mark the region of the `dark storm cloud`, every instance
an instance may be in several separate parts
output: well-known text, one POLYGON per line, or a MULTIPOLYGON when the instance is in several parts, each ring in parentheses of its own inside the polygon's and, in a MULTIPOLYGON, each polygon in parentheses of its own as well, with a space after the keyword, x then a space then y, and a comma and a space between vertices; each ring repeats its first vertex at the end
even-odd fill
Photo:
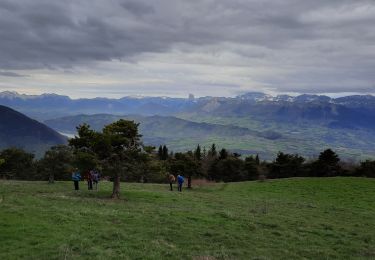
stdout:
POLYGON ((6 77, 28 77, 25 75, 19 74, 14 72, 8 71, 0 71, 0 78, 1 76, 6 77))
POLYGON ((121 2, 121 6, 123 7, 131 13, 135 15, 142 15, 152 13, 155 11, 153 7, 144 3, 137 1, 123 1, 125 2, 121 2))
POLYGON ((375 23, 375 4, 373 0, 304 0, 261 0, 193 0, 189 1, 177 0, 146 1, 142 0, 84 0, 80 1, 70 0, 53 1, 49 0, 0 0, 0 69, 7 70, 49 68, 71 68, 77 66, 90 67, 93 62, 114 60, 135 61, 140 54, 149 53, 167 53, 183 45, 186 52, 193 52, 202 46, 209 46, 220 52, 221 43, 230 47, 230 51, 253 61, 251 62, 270 69, 287 66, 288 70, 283 78, 259 78, 280 91, 300 90, 305 91, 316 86, 315 91, 329 85, 332 91, 341 91, 338 83, 343 82, 343 89, 366 89, 373 88, 375 80, 372 71, 375 66, 375 33, 373 27, 375 23), (263 48, 259 53, 247 53, 248 46, 263 48), (344 86, 348 81, 358 85, 344 86), (345 81, 349 74, 352 80, 345 81), (326 67, 326 72, 319 70, 326 67))

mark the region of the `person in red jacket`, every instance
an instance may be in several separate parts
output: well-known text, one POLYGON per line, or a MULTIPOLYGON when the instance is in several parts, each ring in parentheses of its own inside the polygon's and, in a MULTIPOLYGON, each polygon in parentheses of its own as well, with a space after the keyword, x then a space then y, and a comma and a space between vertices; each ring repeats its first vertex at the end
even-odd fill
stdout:
POLYGON ((87 172, 85 176, 85 177, 87 181, 88 186, 88 190, 92 190, 93 188, 93 171, 91 170, 87 172))

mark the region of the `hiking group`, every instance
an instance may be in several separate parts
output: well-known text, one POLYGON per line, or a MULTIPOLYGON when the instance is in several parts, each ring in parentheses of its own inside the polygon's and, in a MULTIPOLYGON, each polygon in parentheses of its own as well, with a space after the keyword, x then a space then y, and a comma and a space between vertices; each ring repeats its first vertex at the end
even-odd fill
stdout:
MULTIPOLYGON (((97 189, 98 191, 98 184, 100 179, 100 175, 98 171, 96 170, 90 170, 85 174, 84 178, 87 182, 88 188, 88 190, 93 190, 94 187, 96 191, 97 189)), ((72 181, 74 182, 74 186, 75 190, 79 190, 79 182, 81 179, 81 175, 77 168, 73 171, 72 176, 72 181)))
MULTIPOLYGON (((100 179, 100 175, 98 171, 96 170, 90 170, 85 174, 84 178, 87 182, 88 188, 88 190, 93 190, 94 187, 96 191, 97 189, 98 191, 98 184, 100 179)), ((79 190, 79 182, 81 179, 81 175, 78 169, 76 167, 72 173, 72 180, 74 184, 74 188, 75 190, 79 190)), ((184 177, 180 174, 178 174, 177 177, 178 191, 182 193, 182 188, 184 181, 184 177)), ((168 179, 170 186, 170 190, 173 191, 173 183, 177 182, 176 181, 176 177, 172 174, 168 174, 168 179)))
MULTIPOLYGON (((177 177, 178 191, 181 192, 182 192, 182 186, 184 182, 184 177, 182 175, 178 174, 177 177)), ((170 190, 173 191, 173 184, 176 180, 175 176, 173 174, 169 174, 168 177, 169 182, 170 186, 170 190)))

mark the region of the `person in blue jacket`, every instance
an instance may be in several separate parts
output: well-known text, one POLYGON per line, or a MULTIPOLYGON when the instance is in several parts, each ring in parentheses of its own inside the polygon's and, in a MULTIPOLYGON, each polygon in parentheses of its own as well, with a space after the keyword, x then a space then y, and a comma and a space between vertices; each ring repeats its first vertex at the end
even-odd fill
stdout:
POLYGON ((72 181, 74 182, 74 186, 75 190, 79 190, 79 181, 81 180, 81 176, 78 170, 78 168, 75 168, 72 174, 72 181))
POLYGON ((182 192, 182 186, 184 181, 184 177, 183 176, 179 174, 177 177, 178 185, 178 191, 181 192, 182 192))

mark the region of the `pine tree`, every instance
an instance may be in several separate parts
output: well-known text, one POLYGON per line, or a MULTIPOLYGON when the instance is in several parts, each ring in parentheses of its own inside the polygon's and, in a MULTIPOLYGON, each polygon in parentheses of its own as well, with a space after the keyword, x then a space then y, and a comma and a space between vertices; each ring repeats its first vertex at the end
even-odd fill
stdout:
POLYGON ((168 149, 166 145, 164 145, 162 149, 162 160, 167 160, 168 158, 168 149))
POLYGON ((161 145, 160 144, 158 151, 158 156, 159 160, 163 160, 163 149, 161 145))
POLYGON ((216 145, 213 143, 209 152, 209 153, 212 157, 216 157, 217 153, 216 149, 216 145))
POLYGON ((229 155, 226 149, 223 148, 223 150, 222 148, 219 154, 219 159, 222 160, 226 159, 228 156, 229 155))
POLYGON ((339 164, 340 160, 339 156, 332 150, 330 149, 326 149, 325 151, 321 152, 318 159, 315 163, 315 168, 314 172, 318 177, 325 176, 336 176, 340 174, 341 168, 339 164))
POLYGON ((255 160, 256 165, 260 165, 260 161, 259 156, 257 153, 255 160))
POLYGON ((204 145, 203 150, 203 158, 206 158, 207 153, 206 148, 204 145))
POLYGON ((120 187, 121 179, 125 176, 129 169, 139 164, 139 158, 141 155, 140 149, 141 143, 138 131, 138 124, 133 121, 131 121, 120 119, 120 120, 105 126, 101 132, 97 132, 91 129, 89 125, 82 125, 77 128, 78 136, 69 140, 69 145, 73 148, 74 152, 83 154, 81 163, 85 163, 89 161, 92 167, 97 161, 113 179, 113 188, 111 198, 120 198, 120 187), (83 152, 81 150, 85 148, 83 152))
POLYGON ((199 162, 202 158, 200 145, 198 144, 196 149, 194 153, 195 160, 196 158, 199 162))
POLYGON ((320 153, 318 160, 320 162, 329 165, 333 165, 333 166, 337 165, 340 160, 339 156, 332 150, 331 149, 327 149, 320 153))

